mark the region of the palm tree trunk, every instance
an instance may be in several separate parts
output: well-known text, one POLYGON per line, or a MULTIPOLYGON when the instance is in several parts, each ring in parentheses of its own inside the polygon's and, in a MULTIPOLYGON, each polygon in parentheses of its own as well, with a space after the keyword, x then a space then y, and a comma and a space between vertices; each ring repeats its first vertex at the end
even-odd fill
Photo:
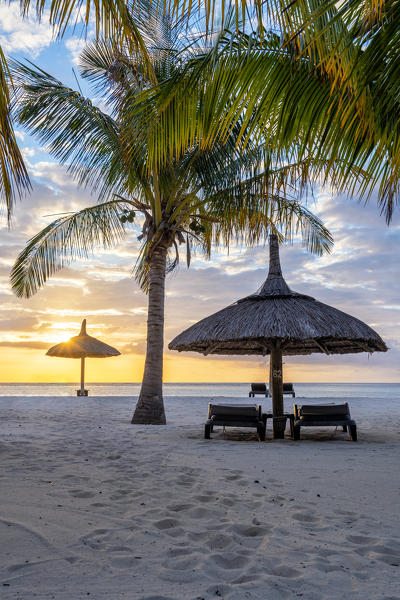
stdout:
POLYGON ((147 337, 147 342, 145 366, 141 389, 138 402, 131 421, 134 424, 165 424, 166 422, 162 393, 163 363, 164 321, 165 286, 166 267, 167 247, 161 245, 156 248, 151 256, 150 265, 148 304, 147 337))

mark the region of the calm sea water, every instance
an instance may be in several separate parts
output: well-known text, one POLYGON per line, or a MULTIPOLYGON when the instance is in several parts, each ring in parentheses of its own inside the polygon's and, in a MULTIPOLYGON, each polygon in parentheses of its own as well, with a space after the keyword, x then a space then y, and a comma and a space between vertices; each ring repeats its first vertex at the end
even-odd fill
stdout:
MULTIPOLYGON (((400 383, 298 383, 294 385, 297 398, 361 398, 400 399, 400 383)), ((218 383, 167 383, 164 387, 164 396, 214 397, 248 398, 249 383, 234 383, 230 384, 218 383)), ((0 384, 0 396, 76 396, 77 384, 46 384, 42 383, 34 384, 10 383, 12 384, 0 384)), ((140 389, 140 383, 87 383, 85 387, 89 390, 90 396, 107 396, 111 397, 130 396, 138 396, 140 389)), ((261 400, 262 396, 255 396, 261 400)))

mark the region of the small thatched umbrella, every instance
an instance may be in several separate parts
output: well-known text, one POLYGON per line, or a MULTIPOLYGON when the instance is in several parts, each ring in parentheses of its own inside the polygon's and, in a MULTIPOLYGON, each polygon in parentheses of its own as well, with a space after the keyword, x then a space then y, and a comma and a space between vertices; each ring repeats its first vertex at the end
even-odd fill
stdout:
POLYGON ((81 358, 81 386, 77 393, 78 396, 88 396, 88 390, 85 390, 84 385, 85 358, 103 358, 120 355, 120 352, 116 349, 87 334, 86 331, 86 319, 83 319, 79 335, 72 337, 69 341, 60 343, 54 346, 47 351, 46 355, 67 358, 81 358))
POLYGON ((240 355, 271 355, 272 401, 275 437, 283 437, 284 420, 278 418, 283 416, 282 372, 282 355, 304 355, 313 353, 338 354, 381 351, 387 351, 386 345, 376 332, 360 320, 330 306, 322 303, 309 296, 292 291, 283 279, 280 264, 278 239, 276 235, 270 235, 270 265, 267 279, 259 291, 240 300, 193 325, 173 339, 169 345, 170 349, 181 351, 193 351, 207 354, 240 355))

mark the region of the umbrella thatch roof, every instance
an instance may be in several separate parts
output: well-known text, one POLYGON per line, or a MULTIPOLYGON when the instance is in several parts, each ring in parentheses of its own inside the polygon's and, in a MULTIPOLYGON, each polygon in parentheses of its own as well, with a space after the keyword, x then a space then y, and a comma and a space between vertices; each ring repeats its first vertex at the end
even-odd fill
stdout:
POLYGON ((170 349, 181 351, 196 351, 204 354, 243 355, 268 355, 278 341, 284 355, 302 355, 314 353, 339 354, 364 352, 387 351, 387 347, 379 335, 370 327, 358 319, 311 297, 291 290, 283 279, 279 259, 279 248, 276 236, 271 236, 270 257, 270 266, 268 278, 258 292, 242 299, 191 326, 172 340, 169 345, 170 349))
POLYGON ((87 334, 86 331, 86 319, 84 319, 82 323, 79 335, 72 337, 69 341, 60 343, 49 349, 46 354, 50 356, 53 356, 69 358, 102 358, 120 355, 120 352, 116 349, 87 334))

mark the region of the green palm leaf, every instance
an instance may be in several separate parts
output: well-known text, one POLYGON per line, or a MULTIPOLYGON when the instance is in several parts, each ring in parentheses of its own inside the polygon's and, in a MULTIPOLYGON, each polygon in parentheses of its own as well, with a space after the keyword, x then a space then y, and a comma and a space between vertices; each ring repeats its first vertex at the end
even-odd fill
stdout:
MULTIPOLYGON (((306 161, 293 160, 289 162, 271 154, 247 129, 252 125, 241 118, 232 124, 209 149, 202 138, 214 121, 213 108, 222 106, 224 98, 214 97, 213 81, 205 90, 206 102, 201 109, 205 117, 192 114, 201 123, 183 153, 173 144, 169 164, 155 163, 153 131, 168 145, 170 132, 179 124, 180 112, 171 113, 171 120, 161 119, 151 93, 161 94, 163 84, 170 86, 176 74, 191 75, 197 68, 198 48, 189 33, 189 50, 186 54, 178 26, 165 20, 157 28, 159 38, 156 45, 151 41, 149 52, 156 75, 163 78, 155 87, 135 57, 111 42, 101 41, 88 45, 81 56, 80 70, 113 107, 113 116, 104 113, 78 92, 67 87, 47 73, 31 64, 14 63, 14 75, 18 89, 17 115, 21 123, 32 131, 57 159, 66 164, 78 182, 99 190, 100 195, 121 195, 145 216, 142 237, 143 242, 135 269, 135 275, 144 289, 148 286, 149 267, 154 253, 161 243, 169 248, 169 270, 175 266, 179 257, 177 242, 185 241, 187 260, 192 249, 201 248, 209 255, 213 243, 229 244, 234 240, 252 244, 262 242, 271 230, 279 230, 289 239, 300 232, 304 242, 313 252, 329 251, 333 240, 324 225, 299 202, 312 171, 306 161), (175 62, 177 52, 186 59, 175 62)), ((13 288, 20 294, 30 295, 43 285, 48 277, 69 261, 80 256, 78 249, 82 241, 83 257, 98 239, 99 223, 104 226, 104 208, 92 207, 75 215, 58 220, 33 239, 18 260, 12 274, 13 288), (81 224, 85 235, 81 238, 78 231, 81 224), (87 233, 94 227, 93 240, 87 233)), ((124 199, 100 205, 109 209, 111 231, 119 231, 118 211, 124 199)), ((215 60, 215 49, 203 46, 202 55, 205 61, 215 60)), ((315 174, 319 173, 320 164, 315 160, 315 174)), ((103 229, 103 242, 107 247, 108 242, 103 229)))
MULTIPOLYGON (((293 38, 266 33, 262 39, 234 32, 224 32, 214 52, 194 57, 181 72, 176 72, 163 86, 143 92, 130 107, 131 115, 145 113, 157 107, 159 118, 150 135, 151 158, 157 165, 171 159, 171 152, 184 152, 184 148, 198 140, 204 150, 219 141, 225 142, 237 123, 242 124, 237 143, 263 141, 278 160, 297 160, 319 169, 318 175, 338 189, 368 199, 375 188, 379 186, 379 201, 389 221, 398 197, 400 176, 398 79, 400 72, 398 53, 389 41, 394 42, 400 17, 395 21, 399 2, 393 2, 393 13, 387 15, 388 24, 369 38, 365 49, 366 35, 353 39, 357 21, 350 22, 330 3, 310 3, 307 10, 300 11, 297 20, 288 18, 286 36, 292 31, 293 38), (314 16, 307 36, 301 27, 307 14, 314 16), (174 122, 174 127, 167 133, 159 123, 174 122), (389 55, 383 60, 382 47, 389 48, 389 55), (323 12, 330 6, 332 23, 323 12)), ((295 3, 296 8, 306 3, 295 3)))
POLYGON ((56 219, 30 240, 25 248, 19 255, 11 272, 11 283, 13 291, 17 296, 29 298, 41 288, 49 277, 77 258, 87 258, 97 247, 109 248, 115 246, 121 239, 125 232, 125 226, 121 219, 121 211, 131 204, 123 201, 110 201, 105 203, 86 208, 76 213, 56 219))
POLYGON ((4 55, 0 46, 0 198, 6 209, 8 219, 10 219, 14 202, 16 197, 21 195, 24 189, 29 189, 30 185, 28 174, 20 151, 18 147, 12 125, 10 110, 10 100, 9 87, 11 79, 7 63, 4 55))

